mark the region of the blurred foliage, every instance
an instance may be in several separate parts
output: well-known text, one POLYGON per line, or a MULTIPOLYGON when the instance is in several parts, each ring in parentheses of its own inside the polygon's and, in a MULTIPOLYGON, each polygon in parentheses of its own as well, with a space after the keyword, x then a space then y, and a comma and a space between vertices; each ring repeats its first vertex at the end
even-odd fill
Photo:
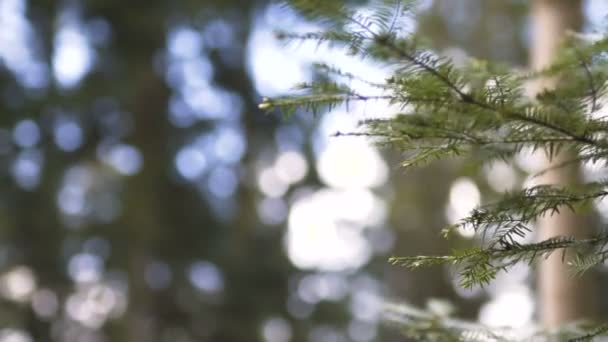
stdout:
POLYGON ((469 55, 481 59, 486 59, 508 63, 519 66, 527 65, 528 56, 527 51, 528 19, 529 3, 525 1, 469 0, 459 1, 458 4, 449 0, 430 1, 430 9, 419 16, 420 30, 431 43, 433 47, 442 51, 453 49, 462 49, 469 55))
MULTIPOLYGON (((78 86, 65 88, 55 82, 36 90, 21 86, 9 72, 2 72, 3 116, 5 127, 10 128, 25 117, 34 120, 40 128, 41 142, 33 147, 9 146, 3 155, 2 230, 2 268, 9 271, 13 265, 27 265, 34 273, 38 288, 51 289, 59 301, 57 313, 49 318, 40 318, 29 305, 5 303, 1 326, 25 329, 37 340, 94 341, 102 339, 130 341, 174 341, 201 340, 234 341, 255 340, 260 334, 260 325, 266 317, 285 315, 289 264, 276 244, 281 232, 262 229, 256 215, 256 192, 248 186, 239 187, 234 201, 217 199, 180 180, 173 167, 176 151, 196 134, 212 133, 217 123, 209 119, 183 129, 172 126, 168 121, 167 108, 175 90, 166 82, 163 69, 168 67, 166 49, 168 33, 179 25, 200 30, 224 29, 220 44, 208 44, 207 52, 213 67, 213 85, 229 91, 243 104, 242 129, 250 144, 241 166, 234 166, 235 173, 246 167, 261 146, 256 141, 269 143, 267 137, 278 124, 272 117, 255 114, 255 91, 250 83, 245 64, 245 49, 254 14, 265 4, 259 1, 133 1, 90 1, 84 2, 32 1, 27 4, 27 15, 37 38, 27 44, 35 45, 44 70, 50 72, 53 61, 53 44, 63 16, 75 15, 82 26, 109 31, 107 41, 95 48, 95 65, 78 86), (39 183, 20 189, 19 174, 9 174, 19 157, 31 152, 41 156, 43 166, 39 183), (83 131, 83 143, 67 153, 52 142, 57 133, 52 130, 63 117, 76 121, 83 131), (73 283, 74 255, 94 255, 89 262, 102 263, 102 279, 97 282, 73 283), (124 314, 118 312, 117 320, 85 306, 104 306, 103 300, 118 301, 121 287, 127 289, 128 305, 124 314), (203 290, 197 290, 190 281, 188 270, 197 265, 198 260, 208 260, 216 266, 200 265, 218 284, 203 284, 203 290), (136 172, 120 172, 120 165, 136 164, 140 155, 144 166, 136 172), (118 172, 103 162, 105 154, 120 164, 118 172), (86 207, 61 210, 61 201, 77 201, 68 205, 86 207), (103 289, 100 284, 117 287, 117 292, 94 292, 103 289), (222 277, 213 278, 218 269, 222 277), (246 263, 255 259, 255 267, 246 263)), ((207 43, 214 33, 207 32, 207 43)))

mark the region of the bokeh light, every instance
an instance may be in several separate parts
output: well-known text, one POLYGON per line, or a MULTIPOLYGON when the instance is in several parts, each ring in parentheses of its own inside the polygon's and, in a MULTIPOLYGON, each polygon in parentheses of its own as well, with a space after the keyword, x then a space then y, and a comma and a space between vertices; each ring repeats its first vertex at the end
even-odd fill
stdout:
MULTIPOLYGON (((276 38, 276 31, 305 32, 324 30, 324 23, 311 22, 293 10, 270 1, 163 1, 142 4, 113 2, 0 0, 0 106, 3 115, 0 129, 0 177, 0 295, 5 303, 0 312, 0 342, 145 340, 172 341, 373 341, 385 339, 382 314, 384 302, 397 298, 424 304, 424 296, 442 295, 464 306, 461 312, 491 327, 513 326, 523 330, 534 321, 536 307, 529 268, 515 268, 485 288, 459 289, 456 271, 438 268, 417 274, 387 265, 388 255, 414 255, 425 249, 442 254, 446 246, 436 233, 446 224, 458 223, 476 207, 502 193, 537 183, 535 178, 523 176, 541 171, 547 162, 546 155, 526 149, 515 156, 513 165, 500 161, 461 171, 461 160, 430 166, 419 173, 396 168, 401 156, 378 148, 372 139, 347 134, 364 132, 359 120, 391 117, 407 109, 379 100, 337 106, 317 117, 300 109, 287 118, 276 112, 262 113, 257 106, 263 97, 288 95, 296 83, 317 80, 324 71, 310 66, 314 61, 336 66, 359 77, 327 76, 361 94, 382 95, 386 92, 373 83, 383 83, 396 67, 349 55, 344 47, 307 41, 285 42, 276 38)), ((526 41, 529 28, 503 30, 514 21, 529 21, 523 11, 486 16, 478 0, 458 6, 449 1, 417 1, 418 10, 433 15, 433 29, 448 28, 439 53, 463 60, 487 47, 489 55, 505 59, 524 54, 510 40, 526 41), (498 43, 480 43, 496 36, 498 43)), ((585 1, 588 32, 605 24, 605 1, 585 1)), ((585 163, 581 171, 587 181, 606 179, 602 164, 585 163)), ((425 29, 414 16, 403 19, 404 34, 425 29)), ((602 221, 608 221, 608 199, 594 202, 602 221)), ((358 14, 370 14, 366 2, 352 1, 358 14)), ((462 237, 473 238, 472 229, 462 229, 462 237)))

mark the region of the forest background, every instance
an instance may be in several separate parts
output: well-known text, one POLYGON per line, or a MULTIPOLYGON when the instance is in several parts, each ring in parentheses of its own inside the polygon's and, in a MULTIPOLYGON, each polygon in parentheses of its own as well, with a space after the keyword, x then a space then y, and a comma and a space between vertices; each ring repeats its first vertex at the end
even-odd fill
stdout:
MULTIPOLYGON (((491 326, 529 327, 538 313, 531 268, 521 265, 485 288, 461 289, 452 269, 439 267, 412 272, 386 263, 390 255, 446 254, 452 247, 474 243, 466 231, 454 242, 441 239, 440 229, 463 218, 471 209, 505 191, 519 188, 545 161, 524 154, 513 164, 481 165, 464 161, 443 162, 405 173, 397 167, 400 156, 376 149, 360 137, 332 137, 333 133, 354 128, 357 122, 379 109, 390 111, 383 103, 369 103, 353 108, 339 108, 318 118, 301 111, 286 121, 279 113, 267 115, 257 107, 263 96, 285 95, 294 84, 319 77, 309 65, 313 62, 332 63, 382 81, 388 70, 342 53, 310 45, 286 45, 276 40, 274 29, 309 31, 316 26, 282 5, 265 1, 104 1, 0 0, 0 181, 3 189, 0 194, 0 341, 345 341, 402 340, 397 330, 383 325, 384 301, 441 311, 452 305, 458 315, 491 326)), ((530 46, 530 5, 523 0, 419 1, 419 15, 411 19, 411 27, 429 38, 437 50, 457 61, 472 57, 501 61, 520 68, 527 66, 530 46)), ((601 29, 608 6, 602 0, 582 2, 586 33, 601 29)), ((598 201, 599 220, 606 219, 607 207, 598 201)), ((588 177, 599 177, 597 168, 584 168, 588 177)), ((365 1, 351 1, 365 9, 365 1)), ((606 282, 601 271, 597 282, 606 282)))

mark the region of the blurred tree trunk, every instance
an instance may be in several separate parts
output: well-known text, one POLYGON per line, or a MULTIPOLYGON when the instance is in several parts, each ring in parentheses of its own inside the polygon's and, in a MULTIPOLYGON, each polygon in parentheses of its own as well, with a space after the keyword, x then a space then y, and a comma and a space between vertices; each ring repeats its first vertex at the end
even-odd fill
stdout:
POLYGON ((158 309, 155 302, 155 297, 144 281, 144 271, 147 263, 153 259, 156 248, 162 239, 161 235, 164 229, 176 229, 166 224, 163 215, 164 202, 163 198, 167 198, 165 166, 162 159, 152 157, 161 154, 165 151, 164 141, 158 137, 166 136, 164 125, 165 110, 169 92, 163 81, 155 71, 150 61, 140 61, 143 65, 140 72, 138 93, 135 97, 133 105, 134 119, 136 123, 136 129, 133 139, 146 158, 143 171, 129 182, 126 195, 127 200, 124 221, 126 225, 129 242, 128 266, 129 274, 129 302, 127 317, 129 341, 159 341, 158 309))
MULTIPOLYGON (((454 240, 445 240, 440 233, 441 229, 447 225, 443 211, 445 200, 449 195, 450 185, 458 175, 459 166, 452 163, 437 163, 424 168, 408 170, 407 176, 392 175, 391 185, 396 190, 392 198, 389 222, 395 227, 395 245, 392 250, 399 255, 438 255, 449 253, 450 245, 454 240)), ((451 300, 458 309, 458 317, 475 320, 483 297, 474 295, 465 297, 458 293, 454 282, 454 276, 441 267, 410 270, 384 263, 385 271, 384 280, 387 285, 387 297, 402 300, 407 304, 420 308, 426 308, 430 299, 451 300)), ((378 341, 414 341, 405 337, 398 329, 382 329, 378 341)), ((399 164, 400 156, 389 155, 389 165, 399 164)), ((458 243, 467 243, 465 240, 458 243)))
POLYGON ((113 42, 123 64, 117 67, 128 76, 129 82, 114 84, 112 90, 121 105, 132 114, 134 130, 128 139, 143 155, 143 169, 129 179, 125 187, 123 213, 113 232, 124 239, 124 248, 117 248, 115 256, 127 271, 128 279, 128 306, 122 324, 122 332, 115 335, 126 341, 141 341, 152 342, 161 340, 161 310, 158 297, 146 283, 144 277, 145 266, 157 257, 158 247, 162 246, 165 232, 171 231, 178 235, 178 227, 167 222, 167 198, 179 198, 180 194, 176 188, 171 188, 167 172, 167 145, 168 127, 166 123, 166 111, 170 90, 155 67, 154 60, 164 47, 166 31, 165 27, 160 23, 164 10, 162 1, 144 3, 134 3, 122 10, 117 10, 118 2, 103 2, 96 7, 90 6, 89 11, 107 18, 116 33, 113 42), (146 22, 137 22, 133 18, 146 18, 146 22))
MULTIPOLYGON (((561 253, 555 253, 540 265, 538 277, 539 305, 539 318, 546 327, 553 328, 561 324, 575 320, 593 317, 596 313, 595 298, 596 283, 591 273, 581 277, 574 277, 568 266, 562 259, 561 253)), ((531 67, 536 71, 551 64, 559 50, 567 31, 580 31, 583 19, 580 0, 534 0, 532 4, 533 38, 531 49, 531 67)), ((540 240, 556 236, 573 236, 577 238, 583 238, 592 234, 592 224, 588 218, 576 215, 565 208, 559 215, 545 217, 538 222, 540 240)), ((540 182, 544 184, 571 185, 580 181, 579 163, 571 166, 554 170, 543 176, 540 182)), ((539 80, 533 87, 533 92, 537 93, 555 86, 557 78, 539 80)), ((550 162, 550 167, 573 157, 564 153, 550 162)))

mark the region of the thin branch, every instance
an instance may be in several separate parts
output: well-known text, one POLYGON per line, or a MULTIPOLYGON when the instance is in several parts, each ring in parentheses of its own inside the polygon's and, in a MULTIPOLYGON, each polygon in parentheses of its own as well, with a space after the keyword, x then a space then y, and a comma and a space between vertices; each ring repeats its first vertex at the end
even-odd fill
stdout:
POLYGON ((585 59, 579 56, 581 66, 584 71, 589 83, 590 93, 592 101, 591 110, 591 114, 595 112, 601 108, 598 104, 599 93, 599 89, 596 88, 595 81, 589 66, 585 59))
POLYGON ((606 147, 597 141, 589 138, 583 135, 578 135, 564 128, 545 121, 542 121, 516 112, 504 111, 499 108, 496 108, 484 102, 479 101, 459 88, 457 85, 444 75, 434 68, 419 60, 414 56, 410 54, 391 43, 392 40, 377 36, 370 29, 370 33, 374 34, 374 41, 381 45, 390 49, 400 57, 407 60, 435 77, 450 89, 457 93, 461 103, 474 105, 480 108, 492 111, 502 115, 512 117, 524 122, 531 123, 554 131, 569 137, 578 142, 594 146, 606 147))

